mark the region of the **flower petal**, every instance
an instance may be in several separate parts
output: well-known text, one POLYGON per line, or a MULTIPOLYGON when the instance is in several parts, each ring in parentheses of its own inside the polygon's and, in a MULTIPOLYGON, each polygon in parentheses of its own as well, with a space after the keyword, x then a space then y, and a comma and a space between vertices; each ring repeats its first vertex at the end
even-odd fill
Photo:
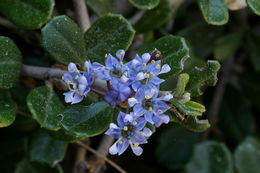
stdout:
POLYGON ((143 62, 146 63, 150 60, 150 56, 151 57, 149 53, 144 53, 142 56, 143 62))
POLYGON ((127 149, 129 145, 129 141, 127 139, 123 138, 121 139, 122 143, 121 145, 119 141, 118 146, 118 155, 120 155, 127 149))
POLYGON ((112 155, 114 155, 118 153, 118 149, 117 145, 119 140, 115 142, 109 149, 109 153, 112 155))
POLYGON ((152 132, 149 128, 145 127, 142 132, 143 132, 145 137, 150 137, 152 134, 152 132))
POLYGON ((139 81, 144 79, 145 77, 144 73, 143 72, 139 72, 136 77, 136 80, 140 80, 139 81))
POLYGON ((116 53, 117 58, 119 58, 120 62, 123 61, 124 55, 125 55, 125 51, 123 49, 119 49, 116 53))
POLYGON ((169 65, 168 64, 164 64, 166 65, 163 65, 159 74, 166 73, 170 71, 171 69, 169 65))
POLYGON ((73 63, 69 63, 68 67, 68 71, 72 73, 76 72, 74 71, 77 70, 78 70, 75 64, 73 63))
POLYGON ((83 100, 83 96, 79 94, 76 93, 74 96, 72 101, 71 104, 75 104, 81 102, 83 100))
POLYGON ((137 99, 133 98, 129 98, 128 101, 129 106, 132 107, 136 104, 138 103, 137 99))
POLYGON ((144 114, 146 110, 145 111, 140 103, 139 103, 135 105, 133 109, 135 114, 138 115, 136 116, 143 115, 144 114))
POLYGON ((153 113, 149 111, 147 111, 144 115, 145 120, 152 124, 154 124, 153 119, 153 113))
POLYGON ((140 156, 142 154, 143 150, 142 148, 138 146, 136 148, 133 144, 129 145, 131 146, 132 150, 133 151, 135 155, 140 156))
POLYGON ((125 124, 124 119, 126 115, 126 114, 120 111, 117 118, 117 122, 120 128, 123 128, 125 124))

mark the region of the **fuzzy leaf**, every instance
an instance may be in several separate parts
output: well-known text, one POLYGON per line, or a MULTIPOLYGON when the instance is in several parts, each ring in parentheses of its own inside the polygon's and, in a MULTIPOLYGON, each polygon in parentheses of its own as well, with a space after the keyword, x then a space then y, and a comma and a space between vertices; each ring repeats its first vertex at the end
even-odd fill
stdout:
POLYGON ((232 33, 219 38, 215 43, 214 48, 214 56, 217 60, 222 61, 226 59, 234 54, 238 48, 242 40, 243 36, 243 32, 234 32, 236 33, 232 33))
POLYGON ((206 110, 204 105, 198 103, 193 101, 188 101, 190 102, 186 102, 185 105, 186 106, 193 110, 200 111, 201 112, 205 112, 206 110))
POLYGON ((160 133, 158 145, 156 147, 155 154, 157 159, 160 164, 166 167, 170 170, 177 170, 183 168, 189 159, 192 152, 192 147, 195 143, 199 141, 199 137, 200 135, 198 133, 192 132, 178 125, 174 125, 169 127, 165 129, 160 133))
POLYGON ((99 16, 102 16, 108 13, 112 13, 114 12, 113 1, 113 0, 85 0, 87 5, 99 16))
POLYGON ((22 56, 20 51, 15 44, 10 38, 6 37, 0 36, 0 88, 4 88, 4 89, 13 87, 14 84, 17 80, 19 76, 21 66, 21 62, 22 56))
POLYGON ((61 123, 62 126, 69 134, 74 135, 78 137, 88 137, 95 136, 105 131, 108 127, 112 120, 112 110, 110 106, 105 102, 99 102, 93 104, 89 106, 75 105, 68 107, 63 113, 63 120, 61 123))
POLYGON ((160 0, 129 0, 130 3, 134 6, 139 9, 147 9, 149 10, 155 7, 159 4, 160 0))
POLYGON ((47 164, 53 167, 58 163, 63 160, 64 157, 67 149, 67 143, 59 141, 57 141, 51 138, 51 137, 47 132, 41 131, 32 139, 29 149, 29 152, 30 160, 34 162, 38 162, 43 164, 47 164))
POLYGON ((205 120, 200 120, 195 116, 188 116, 187 119, 183 120, 182 120, 175 115, 174 113, 170 113, 169 116, 170 114, 171 121, 177 123, 186 128, 192 131, 197 132, 202 132, 206 130, 210 127, 210 125, 207 119, 205 120))
POLYGON ((201 112, 197 110, 192 109, 189 107, 183 104, 182 104, 177 100, 173 98, 172 97, 171 102, 179 111, 185 115, 195 116, 199 116, 202 115, 202 112, 201 112))
POLYGON ((8 90, 0 90, 0 127, 5 127, 11 125, 14 121, 16 117, 15 108, 14 102, 12 101, 11 96, 8 90))
POLYGON ((187 84, 186 91, 190 92, 192 96, 198 96, 203 94, 202 90, 201 92, 201 87, 209 86, 213 86, 216 85, 217 79, 217 73, 220 68, 220 65, 218 61, 209 60, 206 66, 202 68, 194 67, 196 68, 189 73, 190 77, 189 83, 187 84))
POLYGON ((223 1, 224 0, 198 0, 198 4, 202 12, 203 16, 207 23, 214 25, 222 25, 227 23, 229 18, 229 15, 228 10, 226 6, 223 1))
POLYGON ((132 41, 134 37, 135 31, 131 25, 123 16, 116 14, 108 14, 104 16, 99 18, 87 31, 84 36, 86 45, 87 52, 87 56, 92 62, 96 61, 97 62, 104 63, 105 55, 109 53, 110 53, 115 56, 116 51, 119 49, 123 49, 126 51, 132 42, 132 41))
POLYGON ((248 137, 237 147, 234 153, 234 163, 238 173, 255 173, 260 172, 260 164, 259 166, 260 158, 260 153, 259 155, 260 147, 260 141, 258 138, 254 137, 248 137))
POLYGON ((0 3, 0 12, 15 24, 20 27, 27 29, 38 29, 49 20, 53 11, 55 2, 53 0, 6 0, 1 0, 0 3))
POLYGON ((255 14, 260 15, 260 1, 256 0, 247 0, 247 3, 249 7, 255 14))
POLYGON ((191 159, 187 165, 186 166, 186 173, 192 173, 196 172, 203 173, 233 173, 233 169, 232 158, 231 154, 228 148, 223 144, 218 142, 212 141, 206 141, 208 142, 203 142, 199 144, 197 144, 194 148, 193 155, 191 159))
POLYGON ((86 57, 86 50, 85 48, 83 36, 79 28, 75 22, 68 17, 66 16, 55 16, 42 30, 42 44, 45 50, 51 55, 53 59, 62 64, 66 65, 72 62, 83 64, 87 58, 86 57))
POLYGON ((162 56, 162 64, 167 64, 171 67, 171 71, 165 74, 159 76, 162 78, 166 78, 170 76, 175 75, 179 73, 183 70, 185 61, 189 56, 189 49, 184 39, 184 38, 178 36, 168 35, 159 39, 153 43, 151 44, 145 45, 139 48, 137 51, 140 55, 146 52, 151 52, 156 48, 161 52, 162 56))
POLYGON ((151 10, 146 11, 142 16, 137 22, 134 26, 134 27, 137 31, 138 32, 144 32, 151 31, 157 29, 162 26, 162 25, 168 21, 172 14, 172 9, 170 5, 168 0, 160 0, 160 1, 159 5, 155 8, 151 10))
POLYGON ((58 130, 60 127, 59 122, 60 124, 61 119, 58 115, 62 113, 64 109, 64 106, 59 99, 55 92, 46 86, 42 86, 42 87, 35 88, 35 89, 31 91, 27 97, 26 102, 27 100, 27 105, 33 117, 40 125, 40 126, 50 130, 58 130))
POLYGON ((46 165, 44 165, 36 163, 29 162, 27 159, 24 159, 18 163, 16 168, 14 172, 15 173, 63 173, 63 171, 60 165, 55 166, 57 167, 52 168, 46 165))
POLYGON ((185 88, 189 80, 189 75, 187 73, 182 73, 184 74, 180 74, 178 77, 176 89, 175 93, 174 91, 174 96, 177 97, 181 97, 185 90, 185 88))
POLYGON ((48 131, 48 134, 54 139, 60 141, 68 142, 73 143, 84 138, 85 137, 77 137, 69 134, 63 129, 61 129, 57 131, 48 131))

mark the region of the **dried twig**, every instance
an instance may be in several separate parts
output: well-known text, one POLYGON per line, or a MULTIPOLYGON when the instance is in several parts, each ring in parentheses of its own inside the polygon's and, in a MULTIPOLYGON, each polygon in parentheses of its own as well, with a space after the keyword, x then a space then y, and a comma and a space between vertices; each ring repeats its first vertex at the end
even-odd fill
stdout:
MULTIPOLYGON (((110 136, 106 135, 105 134, 102 138, 97 150, 97 152, 101 153, 102 155, 107 156, 109 148, 112 144, 114 142, 114 138, 110 136)), ((93 173, 100 173, 102 169, 105 165, 104 161, 102 159, 101 163, 99 162, 100 163, 96 165, 93 169, 93 173)), ((97 157, 97 159, 100 159, 100 157, 97 157)))
POLYGON ((93 153, 104 160, 116 169, 121 173, 126 173, 126 171, 121 168, 121 167, 111 160, 107 158, 107 157, 100 153, 95 150, 89 146, 84 144, 85 143, 83 143, 79 141, 75 143, 77 143, 77 144, 89 151, 93 153))
POLYGON ((86 3, 85 5, 85 0, 73 0, 73 2, 74 6, 77 19, 77 21, 79 25, 79 26, 83 33, 89 28, 91 24, 90 21, 88 13, 86 3))

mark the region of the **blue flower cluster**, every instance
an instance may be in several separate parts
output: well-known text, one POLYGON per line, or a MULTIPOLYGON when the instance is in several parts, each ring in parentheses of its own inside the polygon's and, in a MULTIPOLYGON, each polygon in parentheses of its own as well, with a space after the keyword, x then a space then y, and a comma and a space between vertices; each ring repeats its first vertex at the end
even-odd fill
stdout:
POLYGON ((116 106, 123 102, 128 101, 129 108, 133 108, 133 111, 127 114, 120 112, 117 119, 117 124, 111 123, 109 128, 105 134, 106 134, 118 139, 109 149, 110 154, 116 154, 120 155, 130 146, 135 154, 139 156, 143 151, 139 145, 147 143, 147 138, 151 136, 152 133, 150 129, 146 127, 147 122, 158 127, 164 123, 168 123, 170 119, 165 113, 170 107, 165 103, 174 97, 170 92, 159 92, 160 84, 166 80, 159 79, 158 75, 169 72, 171 70, 168 64, 161 66, 161 60, 152 59, 150 53, 144 53, 141 57, 138 55, 132 60, 126 63, 123 62, 125 54, 125 50, 118 50, 116 53, 116 58, 109 54, 105 56, 105 65, 95 62, 92 65, 89 60, 85 62, 86 71, 79 71, 74 63, 70 63, 68 67, 68 72, 64 76, 64 81, 68 84, 70 91, 64 94, 65 96, 65 101, 73 104, 81 101, 87 94, 90 90, 94 80, 94 76, 102 80, 107 81, 108 90, 104 98, 111 106, 116 106))

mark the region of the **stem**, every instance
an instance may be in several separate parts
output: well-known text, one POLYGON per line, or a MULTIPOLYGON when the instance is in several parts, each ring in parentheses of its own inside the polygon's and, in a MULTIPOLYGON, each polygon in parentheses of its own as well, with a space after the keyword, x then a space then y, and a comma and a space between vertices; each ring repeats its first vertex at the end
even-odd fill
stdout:
POLYGON ((127 173, 126 171, 121 168, 121 167, 111 160, 107 158, 107 157, 100 153, 95 150, 89 146, 84 144, 85 143, 83 143, 79 141, 77 142, 76 143, 85 149, 91 152, 99 157, 100 157, 108 163, 115 168, 121 173, 127 173))
POLYGON ((74 6, 77 19, 77 21, 82 32, 84 33, 91 25, 88 13, 87 7, 85 3, 85 0, 73 0, 73 2, 74 6))
MULTIPOLYGON (((81 147, 77 147, 77 151, 75 152, 77 152, 74 166, 74 173, 85 173, 87 169, 86 160, 85 162, 86 156, 86 149, 85 149, 81 147)), ((82 140, 81 139, 81 143, 85 144, 86 146, 87 144, 84 143, 86 143, 89 141, 86 139, 82 140)))
MULTIPOLYGON (((109 147, 111 146, 114 141, 114 138, 110 136, 106 135, 103 135, 103 136, 99 145, 97 151, 105 156, 109 155, 108 154, 109 147)), ((103 159, 100 163, 99 161, 97 165, 96 163, 96 165, 93 169, 93 173, 100 173, 105 164, 104 160, 103 159)), ((95 158, 98 159, 100 159, 100 157, 95 158)))

